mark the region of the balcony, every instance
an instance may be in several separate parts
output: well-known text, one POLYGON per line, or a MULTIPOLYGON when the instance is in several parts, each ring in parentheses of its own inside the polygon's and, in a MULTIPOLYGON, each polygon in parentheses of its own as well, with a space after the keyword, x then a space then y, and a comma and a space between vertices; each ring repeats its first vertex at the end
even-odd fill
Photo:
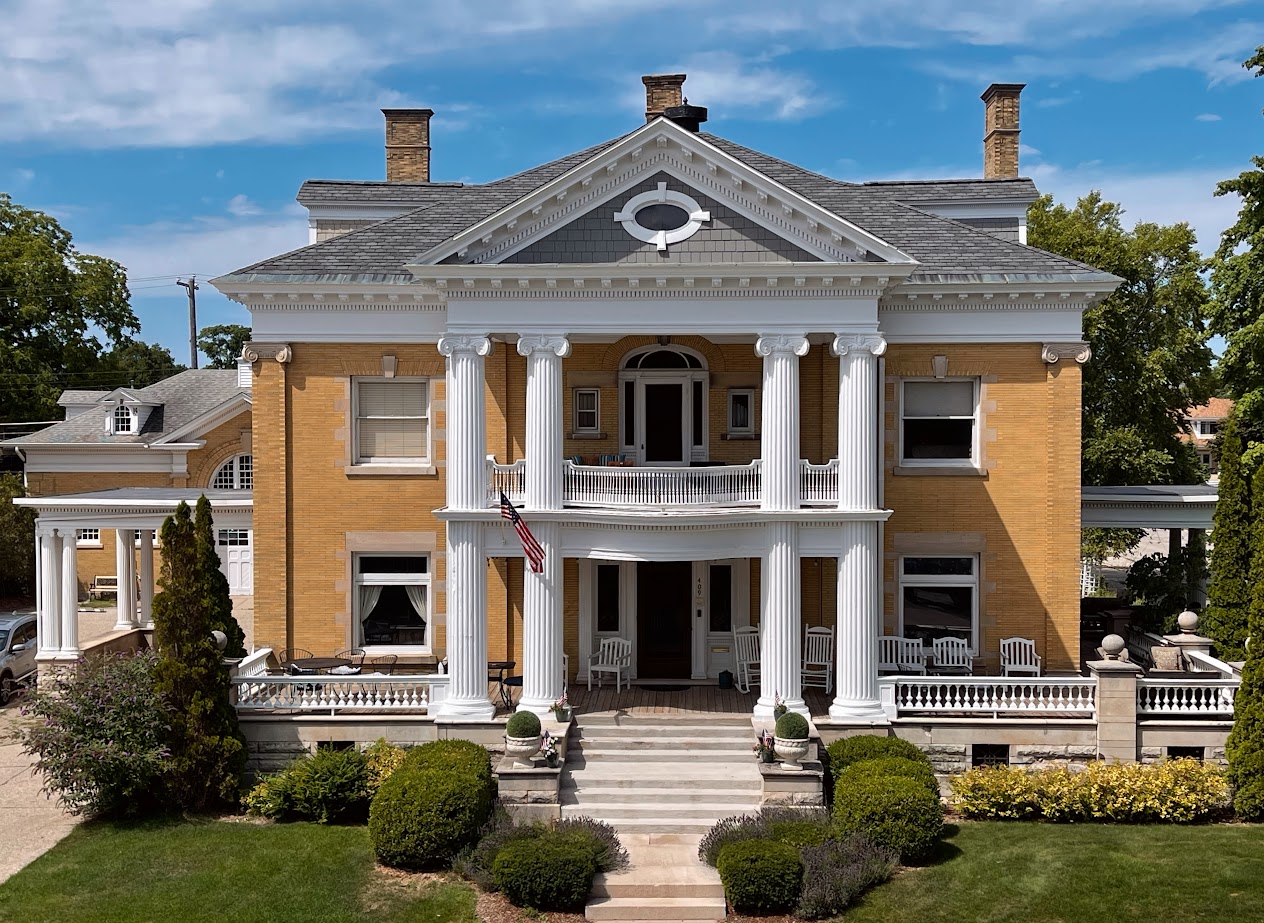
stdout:
MULTIPOLYGON (((576 464, 570 460, 563 461, 563 502, 566 507, 683 509, 759 507, 761 499, 761 461, 757 459, 745 465, 720 465, 700 467, 635 467, 620 463, 605 466, 576 464)), ((824 464, 799 463, 801 504, 805 506, 835 506, 838 500, 838 460, 834 459, 824 464)), ((526 463, 523 459, 506 466, 488 459, 488 504, 495 507, 502 492, 513 502, 520 503, 525 499, 526 463)))

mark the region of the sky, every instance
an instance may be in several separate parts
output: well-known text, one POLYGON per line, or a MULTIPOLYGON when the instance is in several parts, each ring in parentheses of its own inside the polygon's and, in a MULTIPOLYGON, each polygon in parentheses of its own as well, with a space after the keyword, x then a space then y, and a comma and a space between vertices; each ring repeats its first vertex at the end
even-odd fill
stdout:
MULTIPOLYGON (((127 267, 142 338, 169 346, 178 360, 188 362, 187 301, 176 277, 205 279, 306 244, 307 218, 293 198, 304 178, 384 179, 382 107, 432 107, 432 179, 487 182, 625 133, 644 121, 643 73, 686 73, 689 102, 710 108, 707 130, 821 173, 850 181, 981 176, 984 87, 993 82, 1023 82, 1021 173, 1067 204, 1094 188, 1126 208, 1125 221, 1189 222, 1208 254, 1237 212, 1237 200, 1212 196, 1216 182, 1250 168, 1250 156, 1264 153, 1264 79, 1254 80, 1240 64, 1264 39, 1264 5, 1246 0, 886 0, 876 3, 727 0, 526 0, 522 2, 338 0, 0 0, 0 191, 59 218, 82 250, 114 258, 127 267)), ((198 324, 249 323, 248 313, 202 284, 198 324)))

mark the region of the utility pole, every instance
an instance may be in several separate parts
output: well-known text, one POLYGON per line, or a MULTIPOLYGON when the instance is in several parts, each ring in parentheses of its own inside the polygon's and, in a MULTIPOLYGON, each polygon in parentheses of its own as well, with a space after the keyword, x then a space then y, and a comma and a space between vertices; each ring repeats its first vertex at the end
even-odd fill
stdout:
POLYGON ((196 282, 196 276, 191 276, 189 281, 178 280, 176 284, 186 289, 188 298, 189 312, 190 353, 191 361, 190 366, 193 370, 198 368, 197 334, 196 309, 196 291, 200 288, 196 282))

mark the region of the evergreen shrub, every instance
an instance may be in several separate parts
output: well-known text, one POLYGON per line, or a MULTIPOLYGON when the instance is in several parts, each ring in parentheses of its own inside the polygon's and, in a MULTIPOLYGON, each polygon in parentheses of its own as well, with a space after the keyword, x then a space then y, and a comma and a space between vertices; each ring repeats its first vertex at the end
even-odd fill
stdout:
POLYGON ((738 913, 763 914, 783 913, 792 909, 798 901, 803 877, 803 869, 798 850, 791 846, 766 839, 753 839, 726 845, 719 852, 717 866, 728 901, 738 913))
POLYGON ((541 736, 541 723, 538 716, 528 711, 519 711, 510 716, 506 724, 505 736, 513 738, 529 738, 541 736))
POLYGON ((939 796, 928 791, 924 783, 901 776, 857 774, 840 779, 835 787, 833 811, 838 831, 843 834, 860 833, 875 844, 894 850, 905 863, 919 859, 927 854, 943 832, 943 816, 939 796))
POLYGON ((790 740, 806 740, 809 735, 809 723, 801 714, 789 712, 777 719, 774 732, 775 737, 790 740))
POLYGON ((898 776, 912 779, 923 785, 938 799, 940 790, 933 769, 926 760, 913 760, 902 757, 886 756, 850 764, 835 775, 835 787, 846 780, 866 777, 873 778, 898 776))
POLYGON ((581 912, 587 901, 597 869, 592 846, 585 838, 545 831, 533 838, 512 840, 500 848, 493 862, 493 882, 514 905, 541 911, 568 911, 581 912))
POLYGON ((366 778, 371 796, 390 775, 403 764, 407 752, 403 748, 390 743, 384 738, 380 738, 363 752, 366 762, 366 778))
POLYGON ((448 867, 462 850, 474 844, 491 814, 493 802, 492 793, 482 779, 457 770, 432 768, 420 769, 408 765, 407 761, 383 783, 371 801, 369 816, 370 839, 378 861, 393 867, 416 870, 448 867))
POLYGON ((859 735, 840 739, 827 747, 831 770, 836 775, 851 764, 877 758, 892 756, 929 763, 929 759, 924 752, 914 744, 897 737, 883 737, 871 735, 859 735))

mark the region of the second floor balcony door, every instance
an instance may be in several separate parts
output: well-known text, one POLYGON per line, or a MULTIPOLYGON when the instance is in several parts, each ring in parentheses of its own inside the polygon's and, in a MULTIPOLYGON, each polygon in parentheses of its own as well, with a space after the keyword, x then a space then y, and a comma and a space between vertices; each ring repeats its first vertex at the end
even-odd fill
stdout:
POLYGON ((643 399, 638 403, 643 410, 638 421, 641 432, 639 447, 640 462, 650 465, 684 465, 688 456, 685 397, 688 381, 641 381, 643 399))
POLYGON ((620 374, 621 422, 621 450, 633 456, 637 464, 656 466, 683 466, 707 460, 707 398, 708 374, 705 359, 695 351, 675 346, 642 348, 625 357, 620 374))

